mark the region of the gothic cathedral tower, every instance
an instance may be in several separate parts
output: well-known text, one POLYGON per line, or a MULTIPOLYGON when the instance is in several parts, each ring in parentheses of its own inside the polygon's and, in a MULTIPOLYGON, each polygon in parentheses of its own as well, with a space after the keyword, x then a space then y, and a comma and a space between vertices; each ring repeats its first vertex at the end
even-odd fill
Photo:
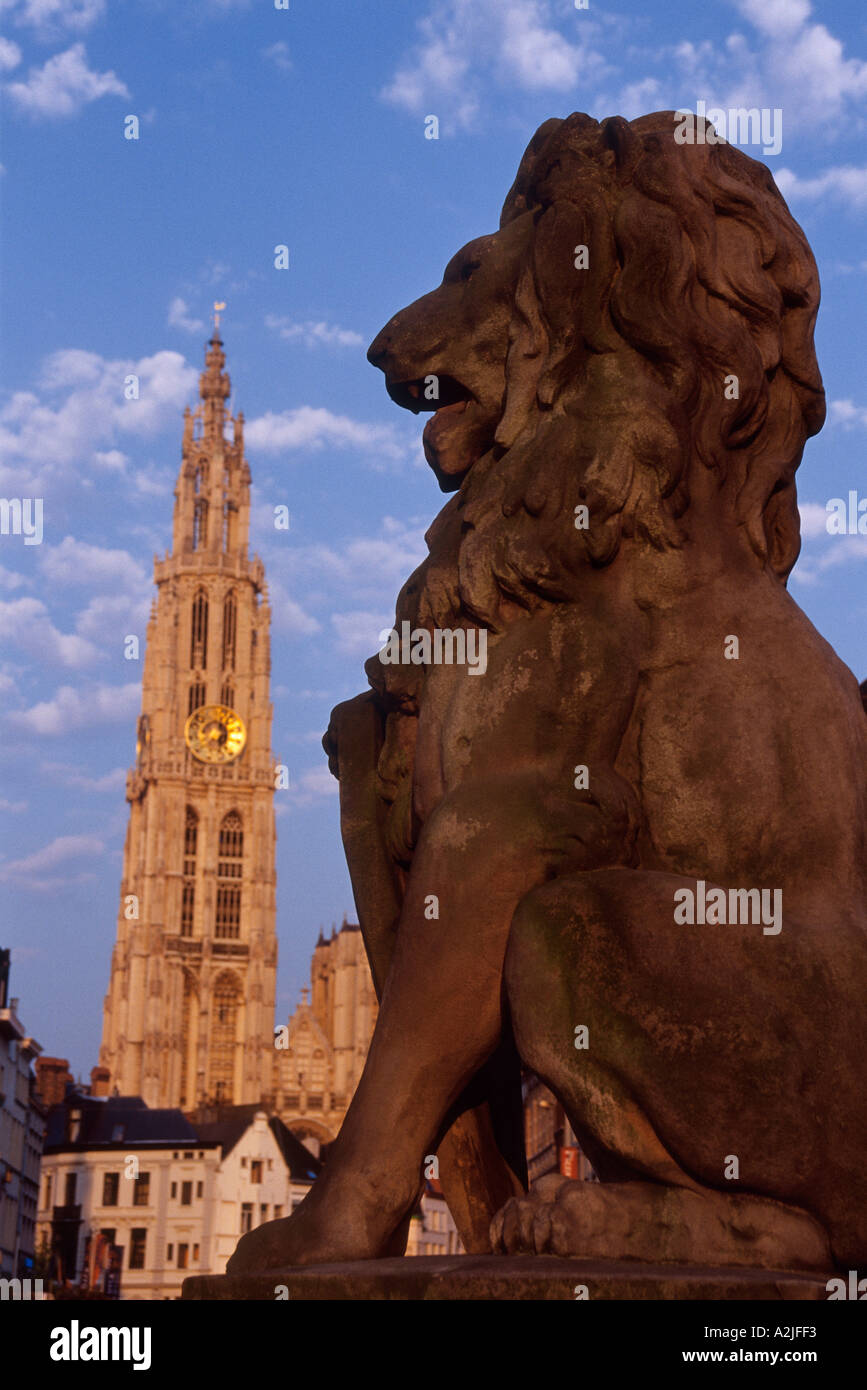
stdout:
POLYGON ((271 747, 269 609, 262 561, 248 556, 250 472, 243 451, 243 415, 229 416, 225 405, 231 389, 216 325, 200 380, 200 405, 185 411, 181 470, 175 493, 172 551, 155 564, 156 597, 148 626, 135 769, 128 774, 126 796, 130 804, 116 942, 106 998, 100 1063, 110 1069, 112 1088, 125 1095, 141 1095, 149 1106, 192 1109, 204 1103, 257 1103, 273 1093, 273 1028, 276 975, 274 769, 271 747))

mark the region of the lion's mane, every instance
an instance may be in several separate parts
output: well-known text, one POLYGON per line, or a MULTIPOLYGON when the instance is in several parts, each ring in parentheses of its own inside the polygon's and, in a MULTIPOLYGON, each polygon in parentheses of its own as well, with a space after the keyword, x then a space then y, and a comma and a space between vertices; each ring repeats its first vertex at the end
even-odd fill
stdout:
MULTIPOLYGON (((462 617, 499 629, 510 606, 529 608, 578 596, 581 564, 608 564, 627 537, 643 537, 657 548, 681 546, 690 534, 690 509, 701 496, 722 525, 745 527, 752 548, 784 583, 799 553, 800 533, 794 476, 806 441, 824 422, 824 394, 812 340, 820 290, 814 258, 766 167, 727 143, 675 143, 676 112, 660 112, 628 123, 618 116, 599 123, 582 113, 546 122, 531 140, 503 209, 500 226, 530 214, 535 225, 515 289, 503 411, 495 448, 474 466, 453 502, 463 517, 458 575, 428 574, 430 586, 417 614, 420 621, 462 617), (574 506, 585 502, 592 522, 583 533, 570 526, 574 506), (581 244, 589 248, 589 269, 575 269, 574 251, 581 244), (726 399, 724 382, 738 377, 738 399, 726 399)), ((434 560, 438 522, 429 533, 434 560)))

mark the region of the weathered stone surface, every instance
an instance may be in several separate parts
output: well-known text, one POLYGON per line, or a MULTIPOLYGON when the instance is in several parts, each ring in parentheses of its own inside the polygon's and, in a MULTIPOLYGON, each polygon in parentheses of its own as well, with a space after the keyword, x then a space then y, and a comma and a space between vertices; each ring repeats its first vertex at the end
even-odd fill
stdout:
POLYGON ((543 1257, 449 1257, 389 1258, 231 1276, 193 1276, 184 1281, 183 1299, 274 1301, 276 1287, 285 1286, 290 1300, 428 1300, 535 1300, 568 1301, 576 1299, 576 1286, 586 1286, 589 1300, 826 1300, 825 1277, 792 1272, 647 1265, 634 1262, 609 1262, 543 1257))
POLYGON ((439 1152, 443 1186, 468 1250, 499 1252, 810 1270, 867 1264, 867 1087, 867 726, 857 683, 785 590, 800 545, 795 476, 806 441, 824 423, 824 393, 812 341, 820 287, 812 253, 766 168, 726 143, 677 143, 673 111, 629 121, 575 115, 543 124, 527 148, 496 233, 473 240, 450 261, 441 286, 392 317, 368 352, 398 405, 435 412, 423 435, 427 459, 450 500, 427 531, 428 555, 398 595, 395 632, 472 643, 485 665, 381 653, 366 663, 372 690, 335 709, 325 744, 341 786, 342 829, 360 920, 382 1005, 364 1074, 322 1178, 292 1216, 243 1237, 231 1273, 398 1254, 428 1155, 439 1152), (556 1093, 602 1182, 523 1195, 519 1058, 556 1093))

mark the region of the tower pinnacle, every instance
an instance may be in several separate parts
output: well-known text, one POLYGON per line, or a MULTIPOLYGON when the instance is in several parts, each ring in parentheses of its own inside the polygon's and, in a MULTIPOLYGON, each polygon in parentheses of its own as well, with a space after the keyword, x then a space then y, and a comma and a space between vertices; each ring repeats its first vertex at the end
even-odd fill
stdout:
MULTIPOLYGON (((180 474, 175 492, 176 499, 173 538, 173 553, 178 556, 191 552, 217 552, 246 562, 249 525, 249 496, 250 474, 244 454, 242 413, 232 416, 225 407, 232 389, 217 323, 206 347, 205 368, 199 379, 200 402, 194 411, 185 410, 180 474)), ((217 302, 215 306, 215 321, 225 304, 217 302)))

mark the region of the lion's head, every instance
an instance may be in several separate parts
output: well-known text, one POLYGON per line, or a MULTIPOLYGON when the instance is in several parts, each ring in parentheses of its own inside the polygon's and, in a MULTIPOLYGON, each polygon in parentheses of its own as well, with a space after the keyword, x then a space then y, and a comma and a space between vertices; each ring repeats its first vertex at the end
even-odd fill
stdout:
POLYGON ((546 122, 531 140, 504 206, 499 231, 471 242, 449 262, 441 286, 396 315, 372 344, 368 358, 385 372, 390 396, 412 410, 436 410, 424 433, 426 455, 445 490, 459 489, 464 528, 457 586, 461 608, 493 626, 503 596, 527 605, 569 596, 580 563, 606 564, 627 538, 638 537, 660 549, 683 545, 696 510, 719 526, 744 527, 754 553, 785 581, 800 545, 794 476, 806 439, 822 427, 825 400, 812 340, 820 290, 813 256, 766 167, 726 143, 677 144, 677 113, 664 111, 629 122, 615 116, 600 123, 583 114, 546 122), (592 523, 580 533, 571 524, 574 507, 585 503, 592 523))

